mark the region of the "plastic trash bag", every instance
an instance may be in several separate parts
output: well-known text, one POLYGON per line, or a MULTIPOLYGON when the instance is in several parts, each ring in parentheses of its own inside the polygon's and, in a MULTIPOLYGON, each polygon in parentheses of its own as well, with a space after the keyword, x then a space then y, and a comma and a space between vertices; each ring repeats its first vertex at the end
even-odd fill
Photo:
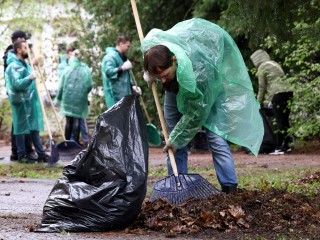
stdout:
POLYGON ((140 211, 147 190, 148 146, 145 124, 138 99, 135 94, 125 97, 98 118, 91 142, 87 150, 83 151, 75 158, 71 164, 64 167, 63 175, 55 184, 44 205, 42 223, 37 232, 60 232, 64 230, 68 232, 89 231, 103 231, 123 228, 129 225, 136 217, 140 211))

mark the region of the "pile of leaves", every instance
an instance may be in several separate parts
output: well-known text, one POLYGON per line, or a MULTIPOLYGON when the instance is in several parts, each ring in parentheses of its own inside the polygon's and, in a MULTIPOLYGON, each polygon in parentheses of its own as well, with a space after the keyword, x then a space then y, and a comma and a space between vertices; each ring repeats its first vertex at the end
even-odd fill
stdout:
POLYGON ((283 190, 270 189, 266 191, 252 191, 241 189, 237 194, 216 194, 205 200, 191 199, 177 206, 171 205, 161 199, 153 202, 147 201, 136 221, 126 231, 130 233, 139 233, 143 234, 156 231, 162 233, 167 237, 174 237, 180 234, 184 234, 199 238, 215 236, 217 240, 219 236, 223 239, 236 239, 240 236, 259 237, 265 237, 269 239, 278 236, 286 236, 290 238, 306 238, 315 239, 319 236, 320 218, 320 196, 308 197, 302 195, 290 193, 283 190))

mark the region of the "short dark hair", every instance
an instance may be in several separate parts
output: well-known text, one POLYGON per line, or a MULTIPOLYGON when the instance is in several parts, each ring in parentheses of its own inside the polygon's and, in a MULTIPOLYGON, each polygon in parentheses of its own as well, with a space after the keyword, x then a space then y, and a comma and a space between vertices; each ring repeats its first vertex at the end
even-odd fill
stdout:
POLYGON ((13 45, 13 48, 16 55, 18 49, 21 48, 23 42, 24 43, 25 42, 26 44, 26 41, 22 39, 19 39, 15 41, 13 45))
POLYGON ((125 43, 129 41, 131 42, 130 38, 125 35, 120 35, 117 37, 116 44, 117 45, 119 45, 121 43, 125 43))
POLYGON ((24 38, 26 40, 28 39, 27 35, 24 31, 18 30, 17 30, 13 32, 11 36, 12 43, 13 43, 19 38, 24 38))
POLYGON ((165 46, 163 45, 157 45, 152 47, 147 51, 145 52, 144 57, 144 69, 150 73, 148 74, 158 74, 162 72, 164 70, 172 66, 173 65, 173 61, 172 57, 175 55, 165 46))
POLYGON ((73 47, 73 45, 69 44, 71 45, 67 45, 66 50, 67 53, 72 52, 77 48, 73 47))

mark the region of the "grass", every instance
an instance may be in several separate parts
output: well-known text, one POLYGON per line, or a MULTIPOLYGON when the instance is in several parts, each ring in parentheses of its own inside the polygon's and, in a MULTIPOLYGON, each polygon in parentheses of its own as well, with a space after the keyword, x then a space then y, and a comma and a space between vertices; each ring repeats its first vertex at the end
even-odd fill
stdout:
POLYGON ((56 179, 62 176, 62 170, 63 166, 59 166, 54 168, 49 168, 45 166, 46 165, 40 163, 38 164, 23 164, 15 163, 13 164, 7 165, 0 164, 0 177, 16 177, 25 178, 46 179, 56 179))
MULTIPOLYGON (((315 173, 320 173, 320 166, 304 167, 296 167, 280 169, 272 169, 256 166, 237 166, 236 168, 238 176, 239 188, 242 188, 250 190, 267 190, 272 188, 285 189, 290 192, 300 193, 306 195, 314 195, 320 193, 320 179, 303 183, 298 180, 315 173)), ((54 168, 49 168, 42 164, 25 164, 13 163, 15 164, 5 165, 0 164, 0 177, 13 177, 43 179, 57 179, 61 177, 63 166, 59 166, 54 168)), ((190 168, 188 173, 197 173, 206 178, 211 183, 218 188, 221 188, 217 180, 213 167, 200 167, 198 168, 190 168)), ((167 177, 167 170, 165 166, 149 167, 149 180, 151 179, 155 180, 167 177)), ((153 187, 153 182, 149 181, 148 184, 148 196, 153 187)))

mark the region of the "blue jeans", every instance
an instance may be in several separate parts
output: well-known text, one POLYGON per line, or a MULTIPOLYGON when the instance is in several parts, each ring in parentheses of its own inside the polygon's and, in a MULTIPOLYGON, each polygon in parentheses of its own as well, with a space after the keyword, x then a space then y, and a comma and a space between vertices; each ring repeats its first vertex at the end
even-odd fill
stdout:
MULTIPOLYGON (((33 144, 38 155, 38 157, 44 157, 46 154, 42 147, 39 131, 30 131, 30 134, 33 144)), ((25 136, 27 135, 21 134, 17 135, 15 135, 16 140, 18 157, 22 157, 26 155, 27 154, 25 144, 25 136)))
MULTIPOLYGON (((86 125, 85 123, 86 119, 81 119, 80 122, 80 130, 82 141, 87 144, 88 144, 89 141, 87 133, 86 125)), ((71 140, 74 140, 74 135, 72 132, 71 136, 71 140)))
MULTIPOLYGON (((182 115, 178 110, 177 107, 176 99, 176 95, 175 93, 166 91, 165 93, 164 104, 164 116, 168 132, 170 133, 173 129, 180 119, 182 115)), ((177 166, 178 172, 179 173, 188 173, 188 151, 187 147, 183 147, 185 148, 178 149, 176 150, 175 155, 175 161, 177 166)), ((168 154, 166 158, 168 173, 169 175, 173 174, 173 172, 168 154)))
MULTIPOLYGON (((208 144, 209 150, 212 152, 213 164, 216 172, 217 178, 221 186, 233 186, 238 184, 236 173, 235 169, 234 160, 229 147, 227 141, 221 137, 213 133, 209 130, 205 128, 208 144)), ((171 92, 165 91, 164 108, 164 115, 167 127, 170 133, 180 119, 182 115, 177 109, 176 94, 171 92)), ((178 149, 175 153, 176 162, 179 173, 188 173, 188 158, 187 147, 181 148, 183 149, 178 149)), ((168 175, 172 174, 172 170, 168 155, 167 154, 167 159, 168 175)))

